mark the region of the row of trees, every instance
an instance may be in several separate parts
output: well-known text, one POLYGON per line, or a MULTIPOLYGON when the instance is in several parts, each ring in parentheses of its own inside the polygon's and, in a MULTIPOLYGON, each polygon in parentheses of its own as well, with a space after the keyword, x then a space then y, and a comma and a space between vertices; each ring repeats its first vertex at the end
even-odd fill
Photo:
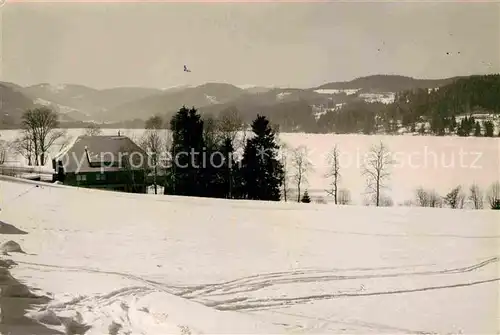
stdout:
POLYGON ((465 207, 466 200, 468 201, 473 209, 482 209, 487 206, 492 209, 499 210, 500 208, 500 182, 494 182, 485 193, 477 184, 472 184, 469 188, 467 195, 461 184, 455 187, 443 197, 432 190, 426 190, 423 188, 418 188, 415 193, 416 193, 414 205, 422 207, 446 207, 454 209, 461 209, 465 207))
MULTIPOLYGON (((446 207, 456 209, 464 208, 467 200, 474 209, 482 209, 486 207, 493 209, 500 209, 500 182, 495 182, 485 192, 476 184, 471 184, 468 196, 461 186, 457 186, 444 196, 440 196, 436 191, 419 188, 415 191, 415 200, 406 201, 406 205, 425 207, 446 207)), ((361 173, 366 179, 365 205, 386 206, 394 206, 394 202, 383 192, 389 188, 388 183, 391 174, 390 169, 394 162, 386 145, 381 142, 379 144, 371 147, 369 154, 362 166, 361 173)), ((351 199, 349 190, 345 188, 340 188, 341 176, 340 150, 336 145, 329 154, 327 158, 329 169, 325 176, 330 180, 330 188, 325 190, 328 195, 333 197, 334 204, 351 204, 351 199)), ((292 151, 292 163, 293 171, 291 175, 297 190, 297 201, 310 202, 308 193, 306 201, 300 200, 301 185, 307 181, 308 174, 314 169, 309 161, 307 148, 300 147, 292 151)), ((284 198, 286 201, 286 181, 284 187, 284 198)), ((285 164, 285 175, 287 176, 286 166, 285 164)))
MULTIPOLYGON (((216 118, 208 117, 202 118, 195 108, 190 109, 183 107, 170 121, 171 136, 161 136, 163 125, 161 118, 155 117, 148 120, 145 134, 140 142, 143 148, 152 155, 155 194, 158 192, 157 182, 159 173, 163 175, 162 182, 165 194, 222 198, 285 201, 289 200, 292 186, 296 190, 295 199, 299 202, 311 202, 306 189, 309 173, 313 171, 313 166, 309 159, 309 153, 307 147, 290 148, 276 137, 278 130, 263 116, 258 116, 252 124, 252 134, 247 138, 244 125, 236 110, 229 110, 216 118), (164 151, 171 160, 166 164, 159 161, 164 151), (243 138, 238 138, 238 134, 243 134, 243 138)), ((378 207, 387 201, 382 192, 390 175, 389 168, 392 163, 388 148, 381 143, 370 150, 370 158, 365 161, 362 172, 367 182, 367 193, 372 203, 378 207)), ((325 176, 332 179, 330 189, 326 191, 332 195, 336 204, 348 204, 351 200, 349 190, 338 188, 341 177, 339 155, 339 150, 336 146, 327 159, 332 170, 325 176)))
POLYGON ((283 166, 278 156, 280 147, 276 137, 276 130, 265 116, 257 116, 251 126, 252 134, 247 138, 245 125, 235 110, 228 110, 222 113, 216 118, 208 116, 203 118, 194 107, 189 109, 184 106, 169 122, 170 134, 165 138, 161 136, 163 126, 161 118, 155 117, 148 120, 145 134, 140 142, 144 149, 152 155, 155 193, 157 190, 157 180, 161 177, 165 194, 205 197, 279 201, 281 197, 281 188, 284 178, 283 166))
POLYGON ((500 75, 486 75, 484 76, 474 76, 459 79, 448 85, 443 86, 438 89, 421 89, 405 91, 396 94, 394 103, 389 105, 382 114, 384 118, 400 122, 404 127, 413 128, 424 119, 430 123, 430 132, 435 135, 456 134, 460 136, 500 136, 500 134, 494 134, 492 121, 481 123, 473 119, 472 114, 485 114, 500 115, 500 99, 498 93, 500 89, 500 75), (461 115, 468 116, 459 123, 455 118, 461 115))
POLYGON ((346 133, 362 133, 367 135, 381 133, 395 134, 403 127, 411 133, 428 134, 440 136, 449 135, 485 137, 495 137, 500 136, 500 130, 495 133, 495 128, 493 120, 486 120, 482 121, 478 120, 472 115, 463 116, 459 120, 458 116, 443 116, 439 114, 431 114, 430 116, 420 115, 414 120, 409 114, 405 114, 401 111, 393 114, 392 110, 398 108, 394 105, 385 105, 381 103, 371 103, 359 101, 345 106, 339 110, 334 112, 329 112, 320 117, 317 122, 318 126, 317 131, 321 133, 326 133, 333 132, 341 134, 346 133))
MULTIPOLYGON (((164 173, 163 183, 165 194, 241 199, 289 201, 292 187, 296 190, 294 196, 297 202, 311 202, 306 189, 309 173, 313 171, 313 166, 309 159, 309 153, 307 147, 290 148, 276 137, 278 130, 274 128, 264 116, 258 116, 252 124, 252 134, 246 139, 245 126, 236 110, 230 110, 216 118, 208 117, 202 118, 195 108, 188 109, 184 106, 170 121, 171 136, 164 139, 161 135, 163 124, 161 118, 154 117, 147 121, 147 130, 141 141, 143 148, 152 155, 154 164, 154 187, 157 194, 158 173, 164 173), (162 155, 162 149, 166 152, 168 157, 173 158, 167 168, 158 169, 157 166, 166 166, 157 159, 162 155), (207 164, 207 157, 219 157, 207 164), (187 152, 192 153, 177 160, 180 155, 187 152), (238 138, 238 134, 243 134, 243 138, 238 138)), ((387 203, 387 198, 382 193, 390 174, 388 170, 392 162, 388 148, 381 143, 370 150, 370 158, 365 161, 362 172, 367 182, 367 194, 374 205, 379 206, 387 203)), ((325 190, 333 197, 336 204, 348 204, 351 200, 350 193, 347 189, 339 187, 341 177, 339 155, 339 150, 336 146, 327 158, 332 170, 325 176, 331 179, 331 189, 325 190)))

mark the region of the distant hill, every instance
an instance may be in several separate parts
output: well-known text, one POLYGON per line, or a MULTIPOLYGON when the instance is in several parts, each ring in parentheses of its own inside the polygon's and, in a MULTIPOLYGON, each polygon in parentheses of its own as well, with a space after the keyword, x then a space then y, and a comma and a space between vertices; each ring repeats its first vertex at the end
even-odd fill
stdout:
POLYGON ((208 83, 195 87, 189 87, 182 89, 167 90, 163 92, 138 99, 119 105, 102 114, 103 118, 107 121, 123 121, 138 118, 145 120, 154 115, 162 115, 175 112, 184 105, 189 107, 194 106, 198 108, 214 104, 223 104, 236 99, 245 93, 245 90, 229 84, 219 83, 208 83))
POLYGON ((50 106, 64 114, 70 115, 73 119, 78 120, 101 119, 101 113, 127 102, 143 98, 152 95, 160 93, 162 90, 148 88, 136 87, 122 87, 99 90, 80 85, 69 84, 65 85, 52 85, 45 83, 27 87, 23 89, 23 93, 30 97, 37 103, 50 106))
POLYGON ((462 77, 456 77, 441 79, 417 79, 410 77, 398 75, 374 75, 370 76, 362 77, 346 82, 332 82, 314 88, 314 90, 323 90, 327 89, 342 90, 359 89, 365 92, 398 92, 406 90, 429 88, 435 88, 449 84, 462 77))
MULTIPOLYGON (((361 117, 365 111, 372 114, 379 110, 389 110, 386 114, 394 115, 394 101, 398 101, 401 110, 401 93, 411 91, 431 92, 429 89, 445 87, 457 82, 466 83, 473 77, 488 86, 490 81, 485 81, 479 76, 436 79, 418 79, 397 75, 373 75, 359 78, 346 82, 332 82, 317 87, 305 89, 238 86, 226 83, 208 83, 197 86, 179 86, 161 89, 138 87, 121 87, 106 89, 96 89, 77 84, 53 85, 46 83, 24 87, 11 83, 1 83, 0 90, 4 103, 0 105, 3 127, 12 126, 19 123, 22 112, 37 105, 48 106, 58 112, 65 127, 71 127, 93 121, 118 124, 128 124, 139 125, 153 115, 159 115, 167 119, 183 106, 196 107, 202 114, 216 115, 225 109, 236 108, 246 122, 251 122, 258 113, 268 116, 288 131, 314 131, 315 127, 324 131, 330 131, 335 123, 346 124, 336 130, 344 131, 358 127, 354 119, 362 118, 366 129, 370 128, 372 120, 361 117), (335 115, 340 112, 351 116, 335 115)), ((480 85, 475 85, 477 93, 471 93, 469 86, 461 84, 460 96, 478 95, 480 85)), ((424 114, 421 109, 427 108, 425 104, 420 104, 418 114, 406 118, 413 120, 424 114)))
POLYGON ((25 110, 33 107, 34 105, 33 100, 28 97, 21 92, 22 87, 11 83, 0 82, 0 128, 5 128, 11 125, 20 124, 21 120, 22 114, 25 110))
POLYGON ((298 117, 298 110, 305 114, 310 115, 312 106, 316 104, 326 103, 329 98, 321 94, 315 93, 314 91, 298 89, 282 89, 276 88, 265 92, 255 93, 247 93, 241 95, 236 99, 223 104, 206 105, 199 108, 202 114, 207 114, 216 115, 225 109, 236 108, 246 122, 251 122, 255 117, 257 113, 268 116, 274 115, 281 120, 286 111, 286 107, 290 108, 289 114, 298 117))
POLYGON ((0 80, 0 85, 10 88, 17 91, 22 91, 23 89, 23 87, 19 85, 9 82, 1 82, 0 80))

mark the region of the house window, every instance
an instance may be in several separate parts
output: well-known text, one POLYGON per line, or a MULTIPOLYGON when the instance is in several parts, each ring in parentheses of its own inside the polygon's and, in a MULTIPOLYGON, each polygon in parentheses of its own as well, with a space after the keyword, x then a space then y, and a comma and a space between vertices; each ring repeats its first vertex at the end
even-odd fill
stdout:
POLYGON ((97 174, 96 176, 96 180, 99 181, 104 181, 105 179, 105 174, 97 174))
POLYGON ((86 181, 86 175, 77 175, 76 177, 77 181, 86 181))

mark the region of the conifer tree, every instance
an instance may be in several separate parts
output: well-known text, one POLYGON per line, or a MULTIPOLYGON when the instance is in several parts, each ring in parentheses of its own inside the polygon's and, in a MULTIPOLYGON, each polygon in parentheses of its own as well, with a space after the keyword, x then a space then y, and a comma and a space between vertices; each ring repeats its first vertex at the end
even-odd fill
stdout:
POLYGON ((480 123, 476 121, 475 124, 474 132, 474 136, 478 137, 482 135, 481 134, 482 128, 480 123))
POLYGON ((266 117, 258 115, 252 124, 252 130, 256 136, 247 140, 243 157, 241 170, 243 182, 243 187, 244 197, 248 199, 257 200, 280 201, 280 188, 283 182, 284 176, 283 166, 277 156, 279 146, 276 142, 275 133, 266 117))
POLYGON ((494 125, 492 121, 486 121, 484 124, 485 129, 485 133, 484 136, 487 137, 494 137, 494 125))
POLYGON ((307 189, 304 193, 304 194, 301 200, 302 203, 310 203, 311 201, 311 200, 308 194, 308 193, 307 189))
POLYGON ((169 172, 170 180, 167 186, 169 194, 192 196, 203 196, 206 190, 201 178, 204 164, 203 159, 204 150, 203 129, 203 122, 198 112, 194 107, 190 109, 183 106, 176 115, 173 116, 170 122, 170 128, 172 132, 172 164, 169 172))

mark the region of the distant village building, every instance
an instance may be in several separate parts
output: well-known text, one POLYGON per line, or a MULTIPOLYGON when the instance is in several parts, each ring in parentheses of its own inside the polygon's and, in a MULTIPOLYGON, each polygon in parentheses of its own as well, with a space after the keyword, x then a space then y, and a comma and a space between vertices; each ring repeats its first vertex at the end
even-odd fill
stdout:
POLYGON ((146 181, 148 165, 148 154, 129 138, 125 136, 78 136, 72 144, 55 156, 51 163, 54 170, 53 181, 58 181, 65 185, 137 193, 146 193, 146 181))

